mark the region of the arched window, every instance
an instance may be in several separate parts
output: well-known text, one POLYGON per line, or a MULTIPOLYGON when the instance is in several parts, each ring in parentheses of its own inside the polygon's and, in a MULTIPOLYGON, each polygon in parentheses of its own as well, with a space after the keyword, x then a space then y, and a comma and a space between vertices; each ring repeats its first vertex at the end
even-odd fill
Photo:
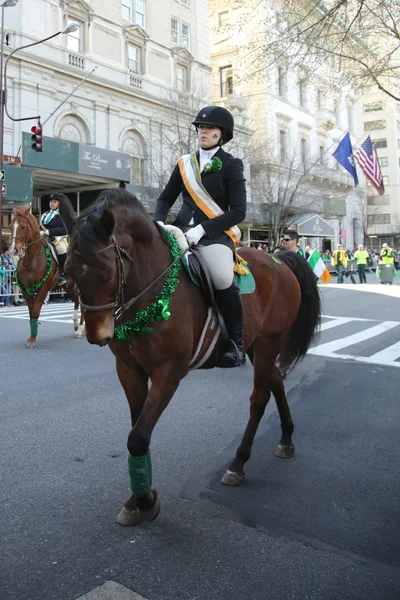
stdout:
POLYGON ((79 117, 72 115, 66 115, 61 121, 59 125, 59 132, 58 137, 61 139, 70 141, 78 143, 89 143, 89 137, 87 127, 79 117))
POLYGON ((122 143, 121 151, 127 153, 131 156, 131 163, 132 183, 139 185, 144 185, 145 181, 145 160, 146 154, 144 141, 141 135, 137 132, 133 130, 130 130, 125 133, 122 143))

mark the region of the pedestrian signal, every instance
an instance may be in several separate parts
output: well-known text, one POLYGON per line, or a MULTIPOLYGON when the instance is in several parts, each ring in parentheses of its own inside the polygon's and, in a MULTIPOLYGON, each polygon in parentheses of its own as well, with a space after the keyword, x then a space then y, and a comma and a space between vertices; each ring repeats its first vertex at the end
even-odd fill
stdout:
POLYGON ((31 144, 32 149, 36 151, 37 152, 42 152, 43 150, 43 144, 42 127, 40 123, 39 122, 36 126, 32 126, 31 131, 33 135, 31 136, 32 146, 31 144))

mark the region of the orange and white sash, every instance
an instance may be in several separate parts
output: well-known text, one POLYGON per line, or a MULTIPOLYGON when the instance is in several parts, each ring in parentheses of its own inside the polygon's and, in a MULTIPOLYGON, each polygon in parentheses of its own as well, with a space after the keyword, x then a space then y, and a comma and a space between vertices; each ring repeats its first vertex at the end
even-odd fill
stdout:
MULTIPOLYGON (((178 163, 179 169, 184 184, 188 192, 198 208, 210 219, 224 214, 224 212, 213 199, 202 184, 199 165, 197 160, 196 153, 180 156, 178 163)), ((240 230, 236 225, 224 231, 232 240, 236 248, 240 240, 241 234, 240 230)))

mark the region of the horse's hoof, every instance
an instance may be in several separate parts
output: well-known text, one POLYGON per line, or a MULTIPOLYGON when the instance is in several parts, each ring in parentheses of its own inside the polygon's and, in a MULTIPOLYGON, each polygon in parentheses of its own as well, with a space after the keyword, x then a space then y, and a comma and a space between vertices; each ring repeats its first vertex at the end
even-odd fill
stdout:
POLYGON ((245 480, 245 475, 243 471, 243 473, 239 473, 231 471, 232 470, 227 469, 224 474, 221 480, 221 484, 228 486, 239 486, 243 484, 245 480))
POLYGON ((275 453, 276 456, 280 458, 289 458, 293 457, 295 451, 295 447, 292 445, 286 445, 278 444, 275 453))
POLYGON ((79 333, 75 333, 74 338, 76 339, 80 339, 82 338, 82 334, 78 332, 79 333))
POLYGON ((154 520, 158 516, 160 509, 160 501, 158 493, 154 490, 152 490, 155 495, 155 500, 153 505, 150 509, 146 510, 140 510, 136 508, 132 510, 128 509, 124 506, 116 518, 116 522, 121 525, 127 527, 141 524, 146 522, 150 522, 154 520))
POLYGON ((34 342, 26 342, 25 347, 28 349, 32 349, 36 347, 36 343, 34 342))

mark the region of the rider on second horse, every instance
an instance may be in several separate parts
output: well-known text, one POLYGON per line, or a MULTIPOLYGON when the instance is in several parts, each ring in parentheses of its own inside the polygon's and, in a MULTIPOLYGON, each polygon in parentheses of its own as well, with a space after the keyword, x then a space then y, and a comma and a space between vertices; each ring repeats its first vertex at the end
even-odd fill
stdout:
POLYGON ((51 194, 49 197, 49 204, 50 210, 43 214, 40 222, 41 234, 42 236, 46 236, 55 248, 57 254, 60 270, 60 277, 58 283, 59 286, 66 286, 67 280, 64 271, 64 266, 67 256, 68 242, 67 231, 59 213, 59 194, 51 194))
POLYGON ((234 252, 240 238, 240 231, 236 226, 246 217, 246 190, 242 161, 225 152, 221 146, 233 139, 234 121, 230 112, 223 107, 215 106, 206 106, 198 114, 193 124, 198 132, 199 149, 194 153, 180 158, 165 188, 158 199, 154 220, 163 225, 166 221, 168 212, 182 192, 183 204, 177 218, 172 224, 184 230, 189 245, 195 245, 208 268, 211 280, 216 292, 216 298, 225 322, 230 339, 226 351, 220 358, 217 367, 236 367, 242 364, 244 350, 243 339, 243 321, 242 304, 239 291, 234 280, 234 252))

